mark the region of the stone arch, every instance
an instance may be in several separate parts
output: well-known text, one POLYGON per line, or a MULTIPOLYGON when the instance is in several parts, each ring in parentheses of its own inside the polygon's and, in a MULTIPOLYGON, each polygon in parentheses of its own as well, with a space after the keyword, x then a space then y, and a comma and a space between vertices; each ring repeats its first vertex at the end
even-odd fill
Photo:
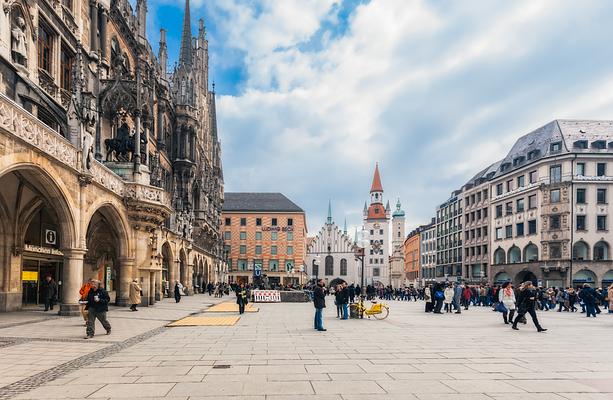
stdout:
POLYGON ((498 273, 497 273, 494 278, 494 283, 497 284, 501 284, 503 283, 512 281, 511 276, 507 273, 503 271, 502 271, 498 273))
POLYGON ((572 256, 573 260, 589 260, 590 247, 589 246, 584 240, 578 240, 573 246, 572 252, 572 256))
POLYGON ((579 286, 587 283, 593 286, 593 285, 597 283, 597 279, 596 274, 592 271, 586 268, 578 271, 573 275, 573 286, 579 286))
POLYGON ((538 261, 538 248, 534 243, 530 242, 525 247, 523 253, 523 258, 524 262, 531 262, 538 261))
MULTIPOLYGON (((119 241, 120 247, 119 252, 122 257, 129 257, 132 253, 133 248, 129 233, 130 231, 130 226, 128 221, 121 209, 117 204, 104 199, 99 199, 89 207, 86 218, 84 218, 88 225, 90 224, 92 219, 98 212, 104 215, 115 230, 120 240, 119 241)), ((87 230, 87 225, 85 227, 87 230)))
POLYGON ((522 283, 527 281, 531 281, 536 287, 537 283, 537 279, 536 275, 532 272, 528 270, 523 270, 518 273, 515 278, 516 285, 518 285, 522 283))
POLYGON ((192 278, 192 285, 195 293, 197 293, 197 288, 198 290, 200 286, 199 279, 199 267, 198 256, 195 254, 193 257, 192 272, 191 270, 192 278), (195 287, 198 286, 198 288, 195 287))
POLYGON ((206 277, 204 267, 204 262, 202 258, 200 258, 199 263, 199 275, 201 290, 203 293, 205 289, 208 282, 206 281, 206 277))
POLYGON ((187 282, 188 276, 187 256, 186 252, 184 248, 179 249, 179 280, 181 284, 185 287, 187 282))
POLYGON ((603 275, 603 277, 601 283, 603 288, 607 288, 611 285, 613 284, 613 269, 608 271, 603 275))
POLYGON ((324 271, 326 276, 330 276, 334 275, 334 260, 332 256, 330 255, 329 255, 325 257, 325 271, 324 271))
POLYGON ((211 275, 210 266, 207 258, 205 258, 204 263, 204 269, 205 281, 207 285, 209 282, 216 283, 211 281, 213 277, 211 275))
POLYGON ((504 264, 506 260, 506 254, 504 250, 500 247, 499 247, 495 250, 494 255, 494 264, 504 264))
POLYGON ((610 260, 610 248, 609 243, 603 240, 599 240, 594 246, 593 257, 594 261, 609 260, 610 260))
POLYGON ((165 295, 169 296, 171 290, 174 285, 175 275, 175 259, 173 256, 172 248, 169 242, 167 240, 162 246, 162 280, 163 290, 165 295))
POLYGON ((515 245, 513 245, 508 251, 508 262, 509 264, 516 263, 520 263, 521 261, 521 250, 515 245))

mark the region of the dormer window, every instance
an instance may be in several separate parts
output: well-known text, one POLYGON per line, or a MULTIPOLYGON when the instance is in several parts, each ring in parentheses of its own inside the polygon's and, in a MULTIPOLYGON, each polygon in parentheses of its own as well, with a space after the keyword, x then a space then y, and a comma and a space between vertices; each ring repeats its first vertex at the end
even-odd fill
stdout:
POLYGON ((587 140, 579 140, 574 142, 574 148, 579 149, 586 149, 588 148, 588 144, 587 140))
POLYGON ((507 170, 511 167, 511 163, 506 162, 506 163, 501 164, 500 169, 501 172, 503 172, 507 170))
POLYGON ((597 149, 606 149, 606 141, 604 140, 597 140, 592 142, 592 148, 597 149))
POLYGON ((558 141, 550 144, 550 152, 558 152, 562 150, 562 142, 558 141))
POLYGON ((530 160, 537 158, 540 154, 540 150, 531 150, 527 155, 527 159, 530 160))
POLYGON ((513 166, 517 166, 524 162, 525 161, 525 157, 523 156, 518 156, 520 157, 516 157, 513 161, 513 166))

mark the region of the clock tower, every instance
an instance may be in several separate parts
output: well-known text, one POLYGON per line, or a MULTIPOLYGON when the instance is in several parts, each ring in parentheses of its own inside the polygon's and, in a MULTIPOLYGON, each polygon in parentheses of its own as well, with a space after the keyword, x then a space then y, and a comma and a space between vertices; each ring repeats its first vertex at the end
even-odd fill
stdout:
POLYGON ((384 207, 383 190, 378 166, 377 162, 375 170, 370 192, 370 205, 364 204, 364 236, 368 239, 369 243, 365 249, 365 284, 385 285, 386 286, 390 284, 389 247, 390 249, 389 234, 390 208, 389 201, 384 207))

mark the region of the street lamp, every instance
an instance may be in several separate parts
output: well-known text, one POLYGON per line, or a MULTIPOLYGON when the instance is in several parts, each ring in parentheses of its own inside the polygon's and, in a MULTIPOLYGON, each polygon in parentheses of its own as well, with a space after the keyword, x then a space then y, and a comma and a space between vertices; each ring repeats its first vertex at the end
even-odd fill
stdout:
POLYGON ((364 263, 365 257, 365 248, 371 243, 363 236, 362 240, 357 242, 354 251, 355 259, 361 262, 361 291, 363 295, 365 292, 365 261, 364 263))

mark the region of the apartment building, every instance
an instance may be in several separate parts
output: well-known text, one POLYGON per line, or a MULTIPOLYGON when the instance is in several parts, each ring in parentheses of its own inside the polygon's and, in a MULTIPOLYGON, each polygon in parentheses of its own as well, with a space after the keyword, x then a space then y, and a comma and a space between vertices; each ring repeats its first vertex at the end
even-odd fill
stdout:
POLYGON ((440 281, 461 279, 462 275, 462 258, 463 254, 462 245, 462 219, 463 215, 462 204, 462 190, 456 190, 451 195, 449 199, 444 203, 438 206, 436 212, 436 234, 437 252, 435 272, 435 280, 440 281))
POLYGON ((420 277, 422 286, 426 283, 435 280, 436 257, 437 253, 436 224, 436 218, 433 218, 431 223, 423 226, 420 236, 420 277))

